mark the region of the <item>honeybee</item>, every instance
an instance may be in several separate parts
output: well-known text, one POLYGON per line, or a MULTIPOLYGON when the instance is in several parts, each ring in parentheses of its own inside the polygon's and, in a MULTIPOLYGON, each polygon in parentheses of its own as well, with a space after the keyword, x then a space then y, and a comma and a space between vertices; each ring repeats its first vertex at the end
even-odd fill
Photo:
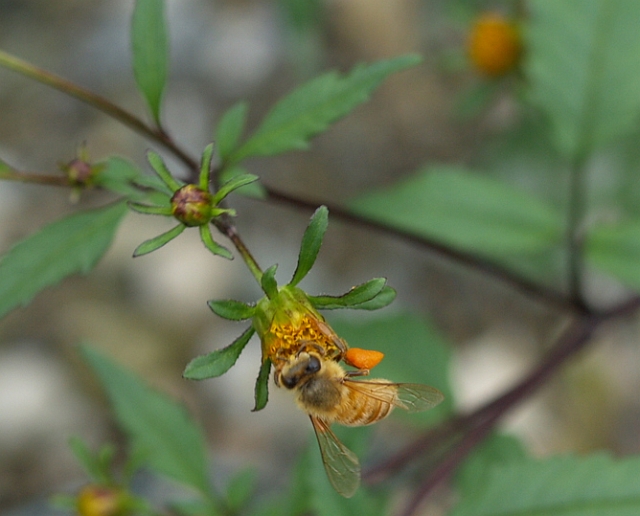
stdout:
POLYGON ((372 424, 388 416, 395 406, 413 412, 430 409, 440 403, 444 397, 437 389, 422 384, 395 383, 382 379, 356 380, 352 377, 369 375, 369 370, 345 371, 337 361, 323 356, 322 349, 311 343, 276 369, 274 378, 277 385, 295 391, 297 405, 310 417, 318 441, 324 467, 329 480, 337 492, 343 496, 351 497, 360 485, 360 465, 357 456, 343 444, 331 430, 331 424, 336 423, 347 426, 360 426, 372 424))

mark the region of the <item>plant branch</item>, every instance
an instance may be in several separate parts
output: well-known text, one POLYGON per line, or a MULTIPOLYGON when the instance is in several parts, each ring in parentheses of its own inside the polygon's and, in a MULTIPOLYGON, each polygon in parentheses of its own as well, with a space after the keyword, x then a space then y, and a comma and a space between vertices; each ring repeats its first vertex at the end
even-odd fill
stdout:
POLYGON ((482 258, 475 254, 459 250, 431 239, 398 228, 351 212, 343 207, 324 201, 308 201, 290 195, 273 188, 265 186, 268 200, 304 209, 314 210, 320 205, 326 205, 332 215, 342 220, 391 235, 425 248, 441 256, 490 276, 508 285, 526 296, 569 313, 581 313, 585 311, 583 305, 577 303, 561 292, 529 280, 489 260, 482 258))
POLYGON ((28 172, 24 172, 11 169, 0 169, 0 179, 4 180, 8 180, 26 183, 43 184, 43 185, 67 187, 72 186, 66 176, 62 175, 48 175, 28 172))
POLYGON ((244 242, 240 237, 234 225, 229 220, 229 216, 221 216, 212 220, 212 222, 220 232, 230 239, 233 244, 259 285, 261 284, 262 274, 262 270, 244 242))
POLYGON ((169 150, 191 169, 198 167, 198 163, 184 151, 160 128, 154 128, 146 124, 134 115, 114 104, 107 99, 91 92, 63 78, 0 50, 0 66, 11 70, 58 90, 95 108, 120 122, 134 131, 158 143, 169 150))
POLYGON ((449 479, 459 465, 467 456, 493 429, 501 417, 530 396, 540 387, 572 357, 588 346, 594 333, 603 323, 633 314, 640 308, 640 297, 634 297, 608 310, 600 312, 591 312, 581 315, 566 329, 536 368, 520 382, 512 388, 470 414, 455 416, 436 427, 427 431, 424 435, 384 462, 366 471, 363 475, 364 482, 372 484, 379 482, 402 469, 418 457, 426 455, 451 439, 451 435, 462 434, 461 438, 456 440, 452 448, 428 475, 400 515, 407 516, 413 515, 424 498, 439 484, 449 479))

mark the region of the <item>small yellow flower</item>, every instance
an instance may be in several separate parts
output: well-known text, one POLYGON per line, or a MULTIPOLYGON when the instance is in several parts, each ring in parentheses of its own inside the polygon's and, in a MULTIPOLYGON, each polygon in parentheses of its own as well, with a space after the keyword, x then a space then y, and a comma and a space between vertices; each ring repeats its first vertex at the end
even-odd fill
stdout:
POLYGON ((506 74, 514 69, 518 63, 523 48, 519 31, 515 24, 508 20, 498 13, 488 13, 478 17, 471 30, 468 45, 468 50, 471 61, 480 72, 492 77, 498 77, 506 74))
POLYGON ((288 285, 279 289, 278 294, 271 299, 265 297, 257 305, 253 320, 253 324, 261 340, 263 361, 268 359, 276 366, 299 352, 303 346, 312 345, 321 351, 328 358, 334 358, 342 354, 347 348, 346 343, 338 337, 331 327, 327 324, 324 318, 313 306, 306 293, 297 287, 288 285))
POLYGON ((121 489, 114 487, 92 484, 84 487, 77 496, 77 511, 79 516, 124 516, 130 512, 128 508, 128 497, 125 492, 121 489))

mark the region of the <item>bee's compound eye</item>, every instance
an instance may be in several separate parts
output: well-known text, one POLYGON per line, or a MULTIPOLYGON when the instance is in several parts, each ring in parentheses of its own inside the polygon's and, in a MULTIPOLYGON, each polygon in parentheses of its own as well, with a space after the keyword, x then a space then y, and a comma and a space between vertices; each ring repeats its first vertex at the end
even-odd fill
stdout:
POLYGON ((318 372, 321 368, 321 363, 319 358, 315 356, 311 356, 307 365, 306 370, 307 373, 314 373, 318 372))
POLYGON ((298 378, 289 376, 282 375, 281 377, 281 381, 285 388, 292 389, 297 386, 298 380, 298 378))

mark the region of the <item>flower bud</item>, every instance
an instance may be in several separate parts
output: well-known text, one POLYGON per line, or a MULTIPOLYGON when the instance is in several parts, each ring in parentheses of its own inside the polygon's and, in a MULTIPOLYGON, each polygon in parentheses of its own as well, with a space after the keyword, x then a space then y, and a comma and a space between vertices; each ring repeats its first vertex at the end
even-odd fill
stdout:
POLYGON ((94 168, 91 163, 81 158, 75 158, 65 165, 61 165, 62 170, 64 171, 70 184, 74 186, 86 186, 91 184, 94 176, 94 168))
POLYGON ((80 492, 77 498, 77 511, 80 516, 125 516, 130 512, 128 508, 128 497, 125 491, 119 488, 93 484, 84 487, 80 492))
POLYGON ((265 298, 258 302, 253 320, 254 327, 261 340, 263 360, 269 359, 276 365, 297 353, 303 346, 312 345, 328 359, 342 356, 348 345, 341 339, 336 334, 312 305, 306 293, 297 287, 287 285, 279 289, 277 295, 271 299, 265 298))
POLYGON ((489 76, 496 77, 504 75, 515 68, 521 54, 522 47, 520 34, 515 24, 506 19, 498 13, 488 13, 479 17, 474 24, 470 34, 468 46, 469 56, 472 62, 478 70, 489 76))
POLYGON ((172 215, 179 221, 188 227, 201 226, 208 223, 211 219, 212 215, 212 197, 210 193, 193 184, 187 184, 176 191, 171 199, 172 215))

